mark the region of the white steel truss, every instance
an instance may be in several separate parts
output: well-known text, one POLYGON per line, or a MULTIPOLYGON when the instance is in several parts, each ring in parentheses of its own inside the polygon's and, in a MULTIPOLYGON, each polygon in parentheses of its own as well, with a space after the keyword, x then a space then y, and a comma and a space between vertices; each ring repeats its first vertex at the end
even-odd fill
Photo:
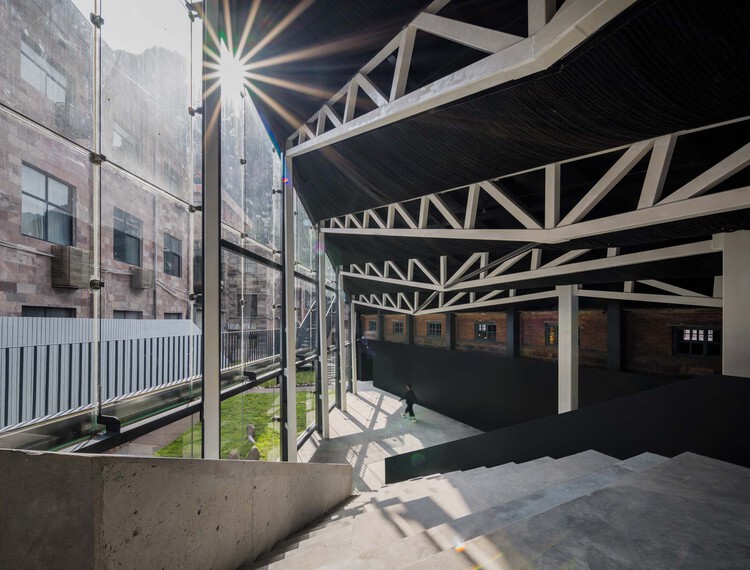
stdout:
POLYGON ((304 124, 288 138, 288 156, 294 157, 429 110, 498 85, 545 70, 583 43, 589 37, 633 4, 637 0, 569 0, 558 13, 554 15, 554 3, 546 0, 529 0, 529 37, 520 37, 438 16, 437 12, 449 2, 436 0, 394 38, 304 124), (437 36, 488 54, 485 58, 459 71, 405 95, 405 90, 417 31, 437 36), (382 93, 367 76, 395 52, 396 57, 390 93, 382 93), (359 117, 355 117, 357 94, 361 90, 378 108, 359 117), (341 118, 333 111, 333 107, 343 101, 345 110, 341 118))
MULTIPOLYGON (((750 165, 750 142, 733 151, 725 158, 666 197, 661 197, 675 143, 678 137, 704 130, 720 128, 730 123, 721 123, 640 142, 542 167, 544 174, 544 220, 536 220, 504 184, 504 179, 532 171, 519 172, 497 179, 483 181, 409 200, 325 220, 321 223, 323 233, 424 238, 440 238, 551 244, 741 209, 750 207, 750 187, 740 187, 704 195, 723 181, 750 165), (560 164, 584 160, 600 154, 622 152, 622 156, 560 220, 560 164), (650 153, 649 164, 636 209, 593 219, 589 216, 594 208, 605 201, 610 193, 635 165, 650 153), (476 229, 477 209, 482 196, 490 198, 512 217, 517 227, 490 229, 476 229), (416 210, 417 203, 419 215, 417 220, 408 212, 416 210)), ((733 122, 748 122, 750 118, 744 117, 733 122)))

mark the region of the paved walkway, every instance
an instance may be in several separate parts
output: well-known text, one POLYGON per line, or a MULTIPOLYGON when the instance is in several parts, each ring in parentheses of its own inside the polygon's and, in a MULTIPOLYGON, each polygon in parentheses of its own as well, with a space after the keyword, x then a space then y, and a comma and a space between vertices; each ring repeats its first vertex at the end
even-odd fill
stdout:
POLYGON ((414 423, 401 416, 405 405, 392 395, 373 387, 371 382, 359 382, 359 392, 357 396, 347 394, 347 414, 335 408, 330 415, 330 439, 324 441, 316 432, 299 451, 300 461, 323 463, 350 463, 354 468, 354 490, 359 492, 379 489, 384 483, 384 461, 387 457, 482 433, 481 431, 451 419, 418 405, 414 407, 419 423, 414 423))

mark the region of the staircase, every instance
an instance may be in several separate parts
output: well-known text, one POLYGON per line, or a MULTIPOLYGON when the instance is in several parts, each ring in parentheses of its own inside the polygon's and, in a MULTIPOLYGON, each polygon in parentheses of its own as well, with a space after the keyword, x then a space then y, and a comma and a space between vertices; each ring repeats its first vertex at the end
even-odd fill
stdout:
POLYGON ((555 460, 547 457, 524 463, 434 475, 386 486, 377 491, 355 496, 340 509, 280 543, 256 561, 252 568, 288 569, 473 568, 563 567, 570 568, 669 568, 746 567, 750 552, 750 469, 688 453, 669 459, 649 452, 621 461, 592 450, 555 460))

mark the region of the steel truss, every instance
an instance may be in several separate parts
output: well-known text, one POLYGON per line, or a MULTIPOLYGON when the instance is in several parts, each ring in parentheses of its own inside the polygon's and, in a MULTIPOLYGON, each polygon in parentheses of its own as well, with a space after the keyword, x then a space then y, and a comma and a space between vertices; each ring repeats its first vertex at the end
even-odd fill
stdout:
POLYGON ((547 0, 528 0, 528 37, 516 36, 436 15, 451 0, 436 0, 395 37, 307 121, 287 139, 287 155, 295 157, 423 112, 507 82, 545 70, 583 43, 592 35, 633 4, 637 0, 568 0, 556 14, 555 3, 547 0), (417 31, 437 36, 488 54, 485 58, 457 72, 448 75, 411 93, 405 93, 417 31), (396 59, 389 93, 383 93, 367 75, 395 53, 396 59), (360 91, 376 105, 377 109, 355 118, 357 96, 360 91), (333 107, 344 102, 343 117, 333 107))
MULTIPOLYGON (((390 261, 350 265, 343 276, 403 287, 403 292, 374 295, 360 295, 355 301, 361 305, 414 314, 481 308, 555 296, 554 290, 522 296, 515 296, 515 284, 537 280, 720 252, 722 240, 707 240, 620 255, 619 248, 593 249, 573 249, 560 253, 542 247, 589 237, 750 208, 750 187, 732 188, 707 194, 722 182, 750 165, 750 143, 741 146, 667 196, 662 194, 676 140, 689 133, 726 126, 722 124, 673 134, 606 151, 622 151, 620 158, 564 216, 560 215, 560 163, 544 166, 544 219, 535 219, 503 183, 503 178, 484 181, 407 201, 329 219, 322 223, 323 234, 332 234, 464 239, 495 241, 515 241, 524 245, 509 255, 491 261, 489 252, 477 252, 467 256, 456 270, 449 274, 447 255, 438 260, 410 259, 406 262, 390 261), (637 163, 648 156, 649 163, 635 210, 597 218, 589 216, 596 206, 606 202, 609 194, 637 163), (513 217, 515 223, 525 229, 479 229, 475 227, 480 193, 485 194, 513 217), (409 212, 414 210, 417 202, 419 215, 415 218, 409 212)), ((717 277, 714 294, 709 297, 657 280, 642 280, 641 284, 664 292, 660 294, 636 292, 634 281, 625 281, 620 292, 581 289, 578 296, 714 307, 721 307, 721 277, 717 277)), ((595 155, 588 155, 565 162, 579 161, 595 155)), ((732 122, 749 121, 747 117, 732 122)))

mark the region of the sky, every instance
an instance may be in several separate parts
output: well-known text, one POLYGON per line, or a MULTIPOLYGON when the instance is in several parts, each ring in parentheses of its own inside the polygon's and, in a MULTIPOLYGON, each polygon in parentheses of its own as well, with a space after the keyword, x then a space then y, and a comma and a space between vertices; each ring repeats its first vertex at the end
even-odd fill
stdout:
MULTIPOLYGON (((138 55, 150 47, 159 46, 178 52, 188 58, 189 54, 190 21, 182 0, 101 0, 101 14, 104 20, 102 28, 102 37, 105 43, 115 50, 124 50, 138 55)), ((70 0, 87 18, 94 10, 94 0, 70 0)))

